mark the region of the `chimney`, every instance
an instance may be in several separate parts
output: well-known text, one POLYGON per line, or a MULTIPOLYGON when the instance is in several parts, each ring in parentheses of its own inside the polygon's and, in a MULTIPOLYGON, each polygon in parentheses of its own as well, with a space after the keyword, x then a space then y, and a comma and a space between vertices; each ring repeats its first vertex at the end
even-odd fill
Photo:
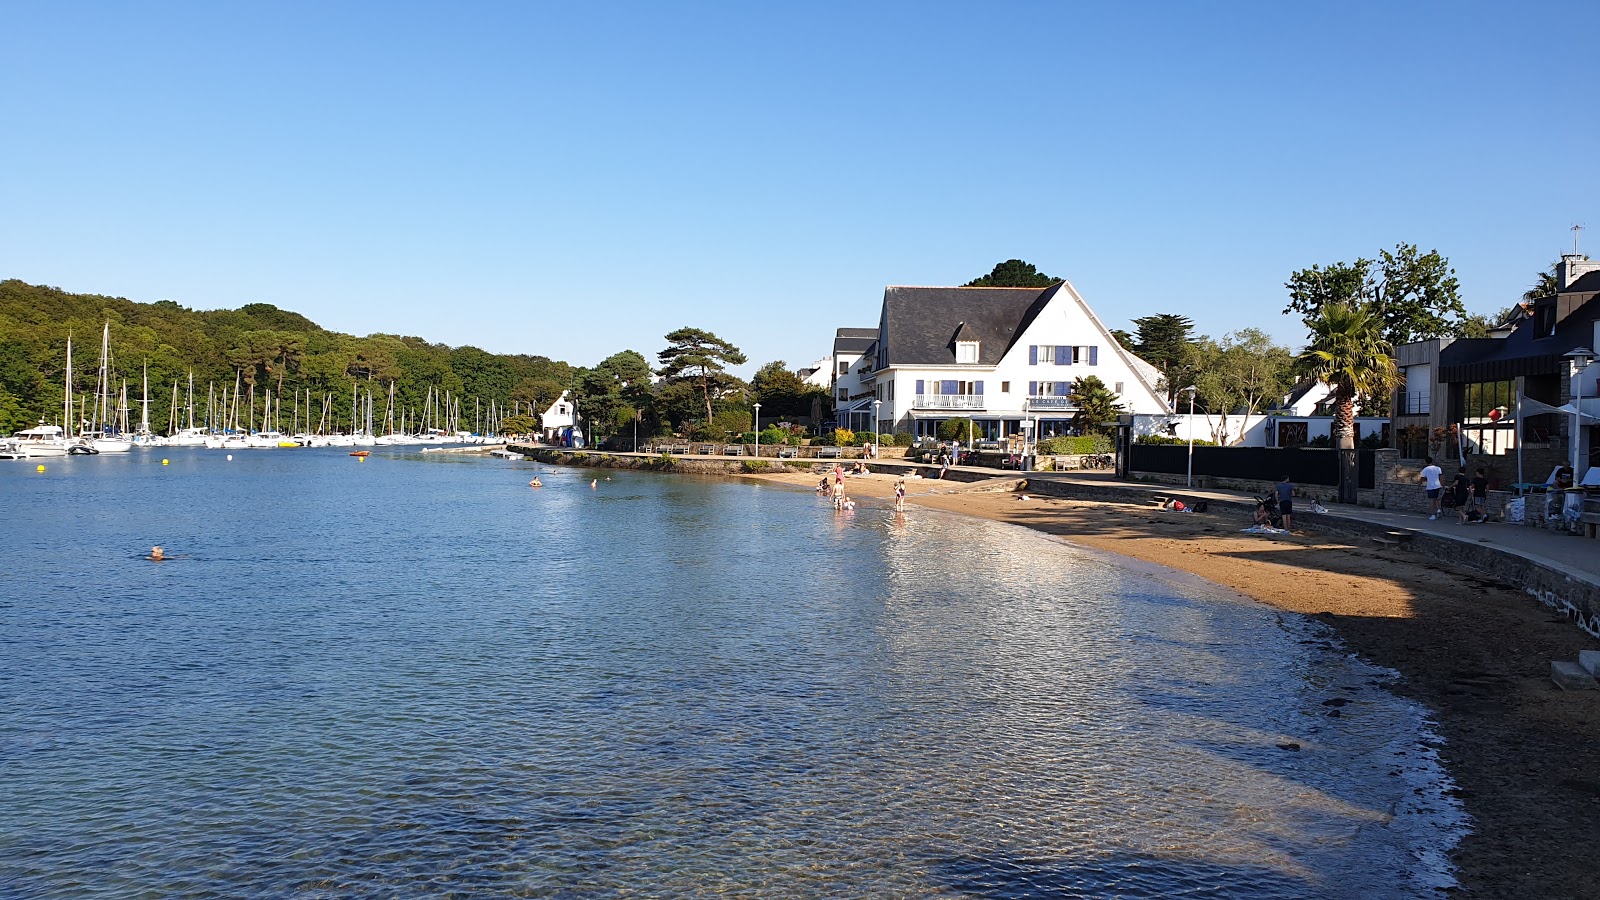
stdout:
POLYGON ((1590 260, 1586 255, 1575 254, 1564 254, 1557 266, 1557 277, 1558 291, 1565 291, 1582 276, 1590 272, 1600 270, 1600 261, 1590 260))

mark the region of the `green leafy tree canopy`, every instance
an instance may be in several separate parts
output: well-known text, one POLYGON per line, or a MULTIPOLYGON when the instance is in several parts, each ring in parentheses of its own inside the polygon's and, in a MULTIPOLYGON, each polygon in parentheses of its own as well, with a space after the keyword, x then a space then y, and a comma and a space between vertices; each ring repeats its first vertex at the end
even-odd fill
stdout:
POLYGON ((1293 273, 1285 286, 1291 299, 1284 313, 1300 313, 1310 328, 1322 309, 1333 304, 1362 307, 1380 323, 1383 339, 1393 345, 1458 334, 1467 315, 1461 300, 1459 282, 1447 259, 1436 250, 1421 254, 1415 245, 1401 243, 1393 251, 1383 250, 1377 260, 1360 258, 1352 263, 1337 262, 1324 268, 1317 265, 1293 273))

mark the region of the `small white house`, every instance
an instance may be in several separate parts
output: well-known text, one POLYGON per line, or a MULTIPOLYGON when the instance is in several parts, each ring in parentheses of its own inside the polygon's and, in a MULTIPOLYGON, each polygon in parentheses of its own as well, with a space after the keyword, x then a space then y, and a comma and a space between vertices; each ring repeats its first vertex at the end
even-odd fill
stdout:
POLYGON ((958 416, 972 419, 981 438, 1003 438, 1032 431, 1037 438, 1071 433, 1076 408, 1069 395, 1073 380, 1096 375, 1116 394, 1125 412, 1152 415, 1171 413, 1157 387, 1157 370, 1121 347, 1069 282, 1060 282, 1045 288, 980 288, 886 287, 877 330, 840 329, 862 343, 860 358, 848 366, 834 345, 841 375, 835 386, 835 408, 841 424, 924 436, 934 434, 942 420, 958 416))
POLYGON ((583 446, 582 434, 578 426, 578 416, 575 403, 569 398, 569 392, 564 391, 541 416, 541 425, 545 442, 568 446, 583 446))

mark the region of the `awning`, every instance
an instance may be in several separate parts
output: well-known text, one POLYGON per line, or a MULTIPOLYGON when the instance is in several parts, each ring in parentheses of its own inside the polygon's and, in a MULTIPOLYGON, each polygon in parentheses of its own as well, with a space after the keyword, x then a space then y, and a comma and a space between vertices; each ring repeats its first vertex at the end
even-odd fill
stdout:
MULTIPOLYGON (((1580 412, 1572 402, 1562 406, 1553 406, 1524 396, 1520 397, 1520 407, 1522 415, 1529 416, 1553 414, 1568 417, 1579 414, 1580 421, 1586 424, 1600 424, 1600 398, 1583 398, 1580 412)), ((1514 422, 1517 416, 1517 407, 1513 407, 1497 421, 1502 422, 1514 422)))
POLYGON ((850 402, 842 406, 835 406, 835 415, 843 415, 855 412, 860 411, 865 407, 869 407, 874 398, 868 397, 856 401, 850 402))

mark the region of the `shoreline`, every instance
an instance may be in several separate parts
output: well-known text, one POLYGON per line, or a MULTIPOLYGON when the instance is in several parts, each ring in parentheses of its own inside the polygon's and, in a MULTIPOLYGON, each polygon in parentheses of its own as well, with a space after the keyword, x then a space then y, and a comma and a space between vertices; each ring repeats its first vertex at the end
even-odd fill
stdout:
MULTIPOLYGON (((1550 682, 1549 660, 1573 658, 1596 642, 1519 589, 1468 570, 1451 571, 1438 561, 1370 548, 1347 538, 1304 533, 1272 539, 1237 533, 1248 524, 1235 513, 1180 513, 1127 503, 1022 496, 1008 491, 961 491, 949 482, 908 479, 908 514, 917 506, 1028 527, 1084 547, 1185 572, 1279 609, 1315 618, 1330 625, 1347 648, 1369 662, 1401 673, 1392 691, 1423 703, 1434 715, 1445 744, 1440 753, 1471 821, 1471 831, 1451 855, 1460 884, 1450 895, 1461 897, 1590 898, 1600 896, 1600 871, 1583 852, 1600 811, 1600 692, 1563 692, 1550 682)), ((849 476, 846 489, 854 498, 892 500, 893 475, 849 476)), ((810 472, 741 474, 754 481, 810 490, 818 477, 810 472)))

